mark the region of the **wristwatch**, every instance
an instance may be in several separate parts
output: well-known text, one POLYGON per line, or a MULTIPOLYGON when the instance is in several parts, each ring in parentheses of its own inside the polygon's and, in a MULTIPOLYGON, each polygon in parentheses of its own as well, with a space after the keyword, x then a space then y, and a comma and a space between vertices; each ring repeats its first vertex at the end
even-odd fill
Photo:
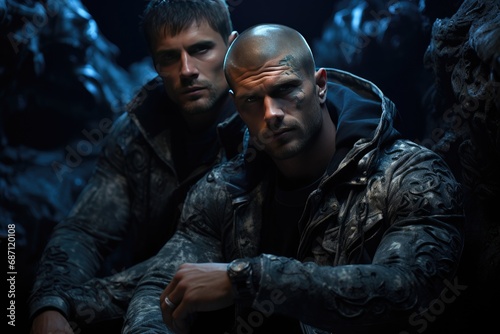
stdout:
POLYGON ((255 295, 255 289, 253 284, 252 271, 252 266, 250 261, 246 259, 236 259, 227 265, 227 272, 232 284, 235 300, 246 300, 253 299, 255 295))

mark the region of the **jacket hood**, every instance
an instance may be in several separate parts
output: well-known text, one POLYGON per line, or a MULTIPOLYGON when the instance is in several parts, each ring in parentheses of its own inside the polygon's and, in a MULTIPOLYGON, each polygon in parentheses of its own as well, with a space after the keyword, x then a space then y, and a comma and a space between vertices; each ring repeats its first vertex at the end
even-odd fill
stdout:
POLYGON ((327 104, 330 115, 337 128, 336 141, 336 152, 328 168, 328 174, 345 169, 346 165, 358 162, 367 151, 379 148, 392 141, 401 137, 400 133, 394 128, 393 123, 397 111, 392 101, 387 98, 378 87, 369 81, 348 72, 335 69, 327 69, 328 77, 328 83, 327 104))

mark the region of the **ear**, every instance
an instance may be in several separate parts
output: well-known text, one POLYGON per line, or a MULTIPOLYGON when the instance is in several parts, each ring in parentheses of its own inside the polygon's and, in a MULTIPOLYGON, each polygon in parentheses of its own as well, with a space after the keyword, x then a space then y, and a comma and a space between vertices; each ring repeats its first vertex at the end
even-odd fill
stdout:
POLYGON ((234 40, 235 40, 238 35, 238 32, 236 31, 234 31, 229 35, 227 45, 230 46, 234 40))
POLYGON ((154 67, 157 74, 160 75, 160 71, 159 68, 160 68, 158 64, 153 60, 154 67))
MULTIPOLYGON (((233 103, 236 103, 236 99, 234 91, 231 89, 229 89, 229 94, 231 97, 233 101, 233 103)), ((238 109, 237 111, 239 111, 238 109)))
POLYGON ((321 68, 316 71, 315 76, 315 81, 317 92, 320 102, 320 103, 324 103, 326 101, 327 89, 327 74, 325 68, 321 68))

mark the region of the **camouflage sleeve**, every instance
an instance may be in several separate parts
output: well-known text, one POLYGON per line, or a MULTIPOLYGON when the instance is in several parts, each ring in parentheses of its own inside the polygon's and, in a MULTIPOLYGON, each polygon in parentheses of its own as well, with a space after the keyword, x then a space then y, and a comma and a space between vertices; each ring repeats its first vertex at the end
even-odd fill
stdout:
POLYGON ((216 187, 214 183, 205 182, 207 178, 203 178, 191 189, 185 202, 177 231, 154 258, 153 262, 139 283, 126 313, 123 332, 129 334, 138 333, 136 334, 159 332, 168 333, 162 318, 159 297, 181 264, 188 263, 225 262, 222 253, 222 224, 225 214, 229 208, 225 205, 229 202, 223 198, 223 190, 216 187))
MULTIPOLYGON (((104 257, 121 237, 127 229, 129 211, 128 188, 126 179, 121 172, 122 160, 123 156, 115 138, 120 135, 113 131, 109 136, 103 153, 100 157, 95 171, 77 200, 67 218, 56 225, 40 260, 30 300, 30 316, 32 317, 41 310, 45 308, 55 308, 67 315, 69 306, 62 300, 59 292, 73 285, 82 283, 94 277, 102 262, 104 257)), ((115 131, 120 132, 119 126, 115 131)))

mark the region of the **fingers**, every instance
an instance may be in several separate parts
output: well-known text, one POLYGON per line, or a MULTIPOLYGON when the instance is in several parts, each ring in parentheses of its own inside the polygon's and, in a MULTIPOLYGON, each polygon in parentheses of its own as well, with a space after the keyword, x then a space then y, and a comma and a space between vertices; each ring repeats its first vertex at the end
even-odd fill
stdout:
POLYGON ((160 304, 162 312, 162 317, 165 324, 176 333, 189 333, 189 328, 188 324, 184 323, 182 316, 183 316, 182 308, 179 309, 179 306, 182 301, 183 292, 177 289, 178 279, 174 276, 173 280, 169 283, 160 296, 160 304))
POLYGON ((177 281, 175 277, 172 280, 166 287, 163 291, 160 296, 160 305, 162 312, 162 316, 165 323, 165 324, 169 325, 170 322, 171 324, 171 318, 173 310, 175 309, 178 304, 178 303, 173 301, 171 295, 177 285, 177 281), (171 305, 165 301, 168 300, 173 304, 171 305))
POLYGON ((164 300, 167 307, 173 310, 174 309, 178 306, 172 302, 168 297, 165 297, 164 300))
POLYGON ((172 280, 166 287, 163 291, 160 296, 160 302, 164 301, 166 297, 170 296, 170 295, 174 290, 177 285, 178 280, 177 280, 175 276, 174 276, 172 280))
POLYGON ((170 298, 172 298, 168 293, 167 289, 165 289, 160 298, 160 304, 162 312, 162 317, 165 324, 169 327, 173 329, 173 314, 178 304, 172 301, 170 298))
MULTIPOLYGON (((187 312, 183 311, 183 307, 180 307, 170 299, 174 297, 167 296, 162 300, 161 304, 163 321, 168 327, 176 333, 180 334, 189 333, 193 319, 187 312)), ((172 296, 173 292, 169 295, 172 296)), ((178 302, 182 304, 182 301, 178 302)))
POLYGON ((167 286, 161 294, 160 299, 163 320, 168 327, 177 333, 187 333, 191 326, 194 316, 201 311, 211 311, 220 309, 230 305, 233 301, 230 283, 226 270, 228 264, 220 263, 205 263, 195 264, 187 263, 180 266, 174 275, 172 280, 167 286))
POLYGON ((161 299, 161 301, 162 317, 164 322, 167 326, 173 330, 174 330, 173 313, 176 307, 176 305, 167 298, 169 297, 165 297, 161 299))

